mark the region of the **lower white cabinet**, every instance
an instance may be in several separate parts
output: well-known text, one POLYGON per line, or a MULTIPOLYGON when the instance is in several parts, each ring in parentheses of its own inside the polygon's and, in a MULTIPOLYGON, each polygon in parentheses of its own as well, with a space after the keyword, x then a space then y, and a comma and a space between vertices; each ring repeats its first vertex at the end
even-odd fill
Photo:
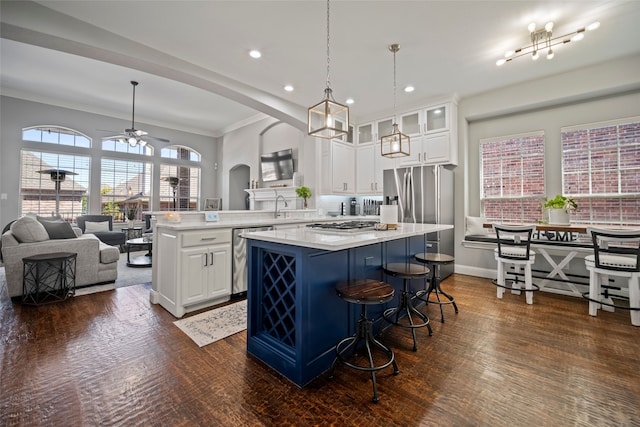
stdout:
POLYGON ((181 317, 186 313, 221 303, 229 300, 232 288, 232 248, 231 244, 232 232, 231 228, 206 228, 186 230, 178 230, 158 226, 154 242, 154 288, 152 301, 158 303, 176 317, 181 317))
POLYGON ((182 275, 183 303, 189 305, 212 299, 224 298, 230 295, 229 285, 231 280, 231 246, 224 245, 214 245, 203 248, 194 248, 181 250, 182 275))

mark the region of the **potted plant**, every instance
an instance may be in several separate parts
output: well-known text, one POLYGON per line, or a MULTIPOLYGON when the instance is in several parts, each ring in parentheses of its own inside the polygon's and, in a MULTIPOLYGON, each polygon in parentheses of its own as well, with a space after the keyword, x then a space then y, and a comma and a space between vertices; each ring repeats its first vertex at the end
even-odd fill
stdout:
POLYGON ((545 201, 544 207, 548 209, 549 217, 549 223, 552 224, 567 225, 571 223, 569 217, 570 211, 578 209, 577 203, 572 198, 558 194, 554 198, 545 201))
POLYGON ((303 204, 303 208, 307 209, 308 205, 307 202, 309 197, 310 198, 312 194, 310 188, 305 186, 300 186, 295 190, 298 197, 302 198, 304 202, 303 204))
POLYGON ((126 212, 126 215, 128 222, 127 222, 129 227, 131 228, 133 227, 136 213, 136 209, 134 208, 128 208, 126 212))

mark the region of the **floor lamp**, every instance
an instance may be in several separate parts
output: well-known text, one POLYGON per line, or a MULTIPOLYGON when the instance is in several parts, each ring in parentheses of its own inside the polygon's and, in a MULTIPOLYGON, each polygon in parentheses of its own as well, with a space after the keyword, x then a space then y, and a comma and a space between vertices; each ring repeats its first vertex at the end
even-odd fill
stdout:
POLYGON ((55 212, 56 216, 59 216, 59 196, 62 182, 65 181, 67 175, 78 175, 77 173, 70 171, 59 169, 48 169, 44 170, 36 171, 41 174, 49 174, 51 180, 55 183, 56 201, 56 207, 55 212))

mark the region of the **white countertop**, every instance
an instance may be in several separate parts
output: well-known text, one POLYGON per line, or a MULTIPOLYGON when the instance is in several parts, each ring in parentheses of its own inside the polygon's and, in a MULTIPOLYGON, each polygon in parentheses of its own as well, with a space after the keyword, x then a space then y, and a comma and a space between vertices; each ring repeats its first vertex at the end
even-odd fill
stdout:
POLYGON ((289 217, 285 210, 280 218, 273 218, 273 212, 261 217, 257 216, 244 216, 240 213, 234 216, 228 215, 215 222, 205 222, 203 214, 197 215, 193 219, 185 215, 180 222, 169 222, 163 217, 157 221, 157 227, 163 227, 173 230, 190 230, 222 228, 240 228, 257 227, 274 225, 297 224, 323 222, 339 222, 350 221, 358 219, 379 221, 379 216, 340 216, 336 217, 322 216, 315 214, 304 217, 289 217))
POLYGON ((300 228, 242 233, 244 237, 251 239, 325 250, 341 250, 408 237, 422 235, 433 232, 452 229, 454 225, 444 224, 422 224, 400 223, 397 230, 345 232, 321 229, 300 228))

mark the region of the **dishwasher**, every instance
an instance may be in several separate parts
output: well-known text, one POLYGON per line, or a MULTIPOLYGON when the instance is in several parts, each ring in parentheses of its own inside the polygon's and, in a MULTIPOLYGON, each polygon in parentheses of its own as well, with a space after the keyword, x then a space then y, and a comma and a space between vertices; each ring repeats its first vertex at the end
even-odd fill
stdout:
POLYGON ((232 234, 233 257, 232 268, 232 296, 239 296, 246 295, 248 282, 247 279, 247 240, 239 235, 245 232, 266 231, 272 230, 273 226, 265 226, 263 227, 241 228, 234 228, 232 234))

